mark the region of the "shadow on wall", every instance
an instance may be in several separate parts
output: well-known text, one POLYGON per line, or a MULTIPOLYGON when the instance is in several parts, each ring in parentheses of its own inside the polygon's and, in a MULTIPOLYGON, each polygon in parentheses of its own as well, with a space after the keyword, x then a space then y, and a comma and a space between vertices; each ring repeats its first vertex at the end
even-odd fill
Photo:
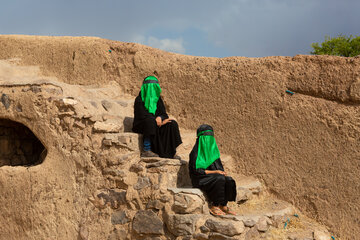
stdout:
POLYGON ((38 138, 34 134, 29 128, 22 124, 8 119, 0 119, 0 167, 5 165, 12 166, 32 166, 40 164, 43 162, 47 154, 47 150, 38 138))
POLYGON ((124 128, 124 132, 132 132, 132 130, 134 118, 130 117, 125 117, 123 123, 124 128))

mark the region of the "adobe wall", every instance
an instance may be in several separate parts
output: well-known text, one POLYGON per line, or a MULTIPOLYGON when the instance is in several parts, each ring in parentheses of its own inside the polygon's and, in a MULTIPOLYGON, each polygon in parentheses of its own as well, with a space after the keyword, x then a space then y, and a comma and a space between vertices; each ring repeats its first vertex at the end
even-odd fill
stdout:
POLYGON ((137 44, 118 42, 96 38, 75 37, 0 36, 0 59, 20 58, 23 65, 38 65, 43 75, 54 76, 65 83, 88 85, 101 85, 115 80, 128 94, 137 95, 143 78, 147 75, 154 74, 159 78, 166 104, 171 115, 175 116, 182 128, 195 129, 198 125, 206 122, 214 127, 220 151, 228 153, 237 158, 237 166, 234 166, 239 172, 261 178, 272 192, 278 196, 293 203, 310 216, 324 223, 344 239, 355 239, 360 233, 360 219, 357 214, 360 208, 358 197, 360 187, 360 57, 348 58, 324 56, 307 56, 255 58, 233 57, 220 59, 188 56, 169 53, 137 44), (294 95, 286 94, 286 90, 293 91, 294 95))

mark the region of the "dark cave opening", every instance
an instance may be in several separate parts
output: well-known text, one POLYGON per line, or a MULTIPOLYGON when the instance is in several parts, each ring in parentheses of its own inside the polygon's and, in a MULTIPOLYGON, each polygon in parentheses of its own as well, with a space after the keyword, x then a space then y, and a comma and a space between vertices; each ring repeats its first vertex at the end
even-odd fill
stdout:
POLYGON ((0 167, 5 165, 12 166, 31 166, 41 164, 44 160, 47 154, 47 150, 41 142, 29 128, 22 124, 8 119, 0 119, 0 167))

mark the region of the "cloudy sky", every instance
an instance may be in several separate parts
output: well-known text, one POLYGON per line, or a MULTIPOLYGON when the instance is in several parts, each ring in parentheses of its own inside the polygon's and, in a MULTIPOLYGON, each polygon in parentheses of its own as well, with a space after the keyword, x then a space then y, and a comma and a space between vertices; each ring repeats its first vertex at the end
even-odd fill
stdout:
POLYGON ((351 35, 360 35, 360 0, 183 0, 179 1, 171 0, 134 0, 130 1, 112 0, 3 0, 0 7, 0 34, 19 34, 65 36, 95 36, 120 41, 140 43, 168 51, 191 55, 216 57, 239 56, 253 57, 274 56, 293 56, 297 54, 308 54, 311 50, 311 43, 323 41, 326 35, 335 36, 340 34, 351 35))

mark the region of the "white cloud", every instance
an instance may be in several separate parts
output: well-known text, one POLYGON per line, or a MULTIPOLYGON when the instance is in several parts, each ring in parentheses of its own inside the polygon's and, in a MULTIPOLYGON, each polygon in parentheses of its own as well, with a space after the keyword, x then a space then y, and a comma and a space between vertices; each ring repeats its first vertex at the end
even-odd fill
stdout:
POLYGON ((146 44, 152 47, 161 49, 166 51, 179 53, 183 54, 185 53, 185 49, 183 45, 183 40, 182 38, 172 39, 167 38, 163 39, 159 39, 151 36, 147 39, 146 44))

